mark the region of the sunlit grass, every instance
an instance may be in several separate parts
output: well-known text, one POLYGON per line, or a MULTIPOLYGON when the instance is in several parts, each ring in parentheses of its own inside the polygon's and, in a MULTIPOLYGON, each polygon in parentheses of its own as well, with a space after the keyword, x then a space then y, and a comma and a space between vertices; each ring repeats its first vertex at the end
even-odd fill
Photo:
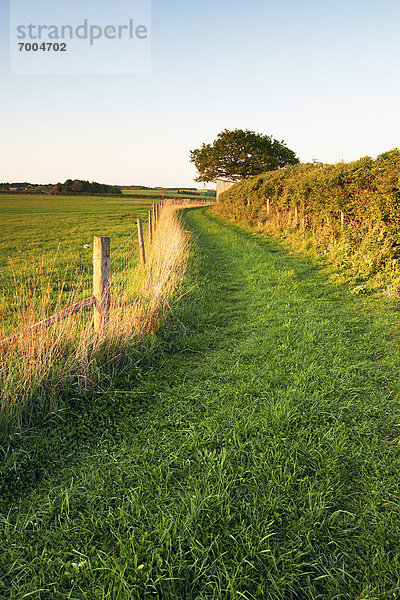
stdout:
POLYGON ((0 213, 2 236, 0 242, 0 281, 7 277, 7 271, 10 264, 16 268, 45 263, 51 264, 55 261, 62 270, 63 265, 77 261, 81 262, 91 258, 90 250, 94 235, 111 235, 114 247, 117 247, 134 227, 137 217, 145 218, 154 200, 138 199, 118 197, 52 196, 0 195, 0 213), (89 245, 90 249, 85 249, 84 245, 89 245))
POLYGON ((139 263, 136 252, 118 275, 118 287, 112 288, 112 305, 110 321, 102 331, 94 334, 92 310, 71 317, 49 328, 43 328, 33 334, 25 331, 29 327, 81 299, 92 294, 87 277, 79 279, 79 273, 73 278, 73 267, 68 279, 54 281, 54 270, 39 266, 29 276, 13 274, 13 284, 8 293, 8 302, 3 304, 3 318, 0 328, 0 356, 1 416, 6 427, 20 418, 28 420, 31 413, 45 413, 59 407, 72 388, 81 387, 87 390, 101 375, 101 367, 147 334, 153 332, 168 309, 169 302, 182 279, 187 259, 187 236, 181 228, 174 208, 164 207, 151 247, 147 239, 147 266, 143 269, 139 263), (10 335, 19 332, 23 334, 10 339, 10 335))

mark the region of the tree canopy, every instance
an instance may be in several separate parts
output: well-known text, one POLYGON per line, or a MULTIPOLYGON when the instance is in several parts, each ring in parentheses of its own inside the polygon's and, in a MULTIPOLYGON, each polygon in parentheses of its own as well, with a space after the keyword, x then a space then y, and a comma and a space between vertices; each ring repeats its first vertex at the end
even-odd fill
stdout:
POLYGON ((77 180, 67 179, 64 184, 58 182, 52 189, 53 193, 58 193, 77 194, 81 193, 100 194, 122 194, 120 187, 116 186, 112 186, 95 182, 91 182, 84 180, 77 180))
POLYGON ((280 142, 267 135, 258 134, 248 130, 235 129, 237 130, 225 130, 218 134, 217 139, 211 144, 204 143, 201 147, 190 152, 190 160, 195 166, 198 172, 197 182, 208 182, 223 179, 230 181, 240 181, 264 172, 284 167, 299 162, 296 154, 285 145, 284 141, 280 142))

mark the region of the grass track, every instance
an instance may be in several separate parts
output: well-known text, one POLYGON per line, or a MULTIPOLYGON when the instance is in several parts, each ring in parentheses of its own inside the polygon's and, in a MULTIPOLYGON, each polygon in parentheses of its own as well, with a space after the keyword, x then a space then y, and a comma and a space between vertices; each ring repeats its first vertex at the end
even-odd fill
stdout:
POLYGON ((68 412, 54 416, 41 430, 16 437, 5 452, 3 476, 0 598, 15 599, 123 599, 152 597, 167 599, 337 599, 364 600, 400 598, 399 442, 400 428, 398 392, 399 312, 393 300, 351 297, 344 288, 327 283, 322 271, 308 260, 282 250, 278 245, 217 219, 207 208, 185 212, 186 226, 194 232, 194 249, 186 294, 162 333, 136 356, 123 357, 116 374, 104 382, 102 393, 72 398, 68 412))

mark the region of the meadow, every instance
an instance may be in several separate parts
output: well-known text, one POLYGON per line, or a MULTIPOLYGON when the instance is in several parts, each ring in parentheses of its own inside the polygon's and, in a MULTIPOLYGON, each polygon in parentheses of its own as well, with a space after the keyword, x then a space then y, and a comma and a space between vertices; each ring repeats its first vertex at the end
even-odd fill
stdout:
POLYGON ((118 248, 136 229, 137 217, 145 220, 154 200, 83 196, 39 196, 5 195, 0 198, 0 217, 2 228, 0 263, 0 316, 7 331, 18 326, 20 301, 13 303, 12 299, 21 296, 21 290, 36 288, 36 298, 50 281, 50 303, 54 309, 56 305, 72 303, 71 294, 76 302, 91 294, 93 235, 109 235, 111 239, 111 252, 118 248))
POLYGON ((11 264, 17 267, 36 263, 44 259, 48 262, 55 259, 64 262, 81 258, 86 258, 90 251, 84 249, 84 245, 92 245, 93 235, 111 235, 114 248, 135 229, 137 217, 145 218, 154 201, 143 198, 133 199, 86 196, 67 196, 1 195, 0 200, 0 215, 2 234, 0 245, 0 276, 4 276, 5 269, 11 264))
MULTIPOLYGON (((190 194, 183 192, 182 190, 179 194, 177 190, 166 190, 164 195, 168 197, 179 198, 189 198, 195 200, 201 200, 208 199, 215 200, 215 195, 205 193, 205 192, 198 193, 194 194, 192 190, 190 194)), ((122 194, 137 195, 138 197, 155 196, 159 196, 162 200, 162 195, 160 190, 151 189, 143 190, 138 190, 122 189, 122 194)))

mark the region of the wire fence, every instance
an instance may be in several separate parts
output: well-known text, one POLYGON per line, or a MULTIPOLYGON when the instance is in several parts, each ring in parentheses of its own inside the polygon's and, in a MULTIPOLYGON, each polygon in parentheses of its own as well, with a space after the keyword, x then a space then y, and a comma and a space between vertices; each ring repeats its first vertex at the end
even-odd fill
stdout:
POLYGON ((26 318, 29 310, 33 319, 36 312, 40 317, 45 313, 56 309, 62 305, 66 305, 84 298, 89 294, 92 286, 92 277, 93 269, 91 257, 68 260, 61 260, 48 254, 34 259, 33 264, 21 266, 11 266, 7 269, 2 270, 0 282, 0 319, 3 329, 9 330, 16 326, 22 318, 26 318))
MULTIPOLYGON (((38 322, 47 321, 58 311, 66 311, 70 307, 86 300, 94 295, 94 275, 93 244, 85 244, 76 258, 63 259, 60 248, 39 255, 31 254, 23 265, 21 260, 18 264, 0 270, 0 340, 21 329, 21 325, 30 329, 38 322)), ((139 262, 138 234, 136 228, 111 251, 110 259, 112 267, 109 281, 112 297, 120 302, 128 301, 132 303, 139 262)), ((82 304, 82 309, 90 306, 82 304)))
POLYGON ((113 298, 118 298, 122 301, 131 301, 134 294, 135 272, 137 269, 140 261, 139 257, 138 234, 136 230, 115 250, 111 252, 111 278, 110 282, 111 288, 111 293, 113 298))
MULTIPOLYGON (((108 318, 112 304, 130 304, 135 301, 139 280, 143 275, 145 263, 145 249, 150 247, 164 204, 162 201, 152 207, 143 223, 138 219, 139 228, 133 231, 114 248, 110 247, 110 236, 95 236, 93 246, 86 243, 75 258, 64 260, 58 248, 52 256, 48 253, 27 265, 11 267, 5 275, 1 270, 0 287, 0 342, 4 343, 10 339, 53 324, 94 305, 94 324, 96 331, 108 318), (97 243, 106 237, 108 242, 104 246, 97 243), (21 330, 21 324, 26 328, 21 330)), ((167 202, 172 205, 178 204, 174 201, 167 202)), ((205 203, 188 202, 196 205, 205 203)))

